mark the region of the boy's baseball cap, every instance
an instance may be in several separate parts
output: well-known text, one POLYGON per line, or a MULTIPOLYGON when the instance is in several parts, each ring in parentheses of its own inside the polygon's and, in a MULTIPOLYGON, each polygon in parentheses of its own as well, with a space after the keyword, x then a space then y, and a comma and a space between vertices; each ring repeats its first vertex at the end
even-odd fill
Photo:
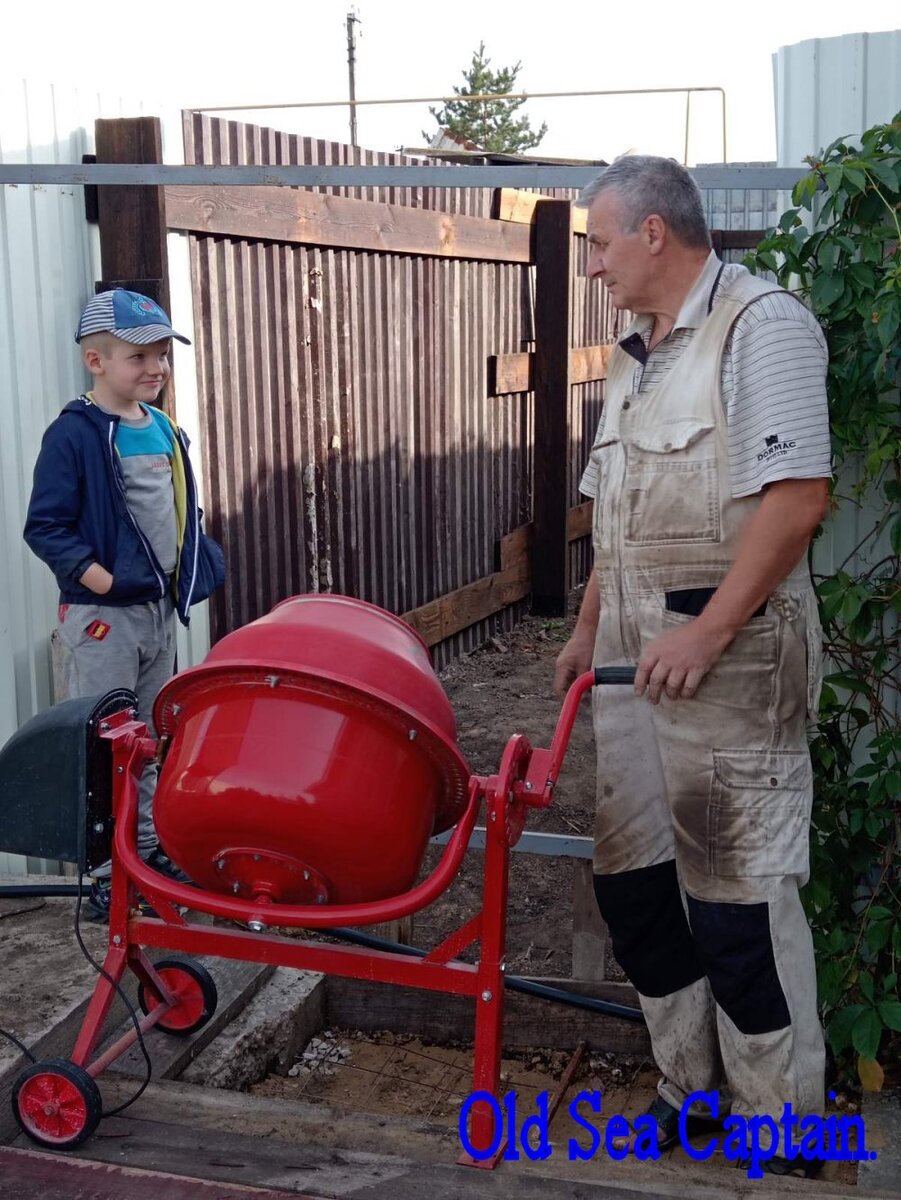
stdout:
POLYGON ((173 329, 169 317, 157 303, 145 295, 118 288, 96 294, 89 300, 82 313, 75 336, 76 343, 92 333, 107 332, 131 344, 146 345, 168 338, 173 338, 190 345, 189 339, 173 329))

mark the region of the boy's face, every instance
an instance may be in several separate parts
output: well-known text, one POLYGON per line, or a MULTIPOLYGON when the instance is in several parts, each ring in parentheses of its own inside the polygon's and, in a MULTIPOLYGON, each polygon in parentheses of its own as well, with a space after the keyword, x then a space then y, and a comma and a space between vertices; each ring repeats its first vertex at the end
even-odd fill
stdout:
POLYGON ((124 405, 132 405, 139 402, 153 403, 172 372, 169 360, 171 338, 146 345, 135 345, 112 337, 106 354, 97 349, 85 350, 84 361, 94 377, 95 392, 99 390, 107 401, 116 401, 124 405))

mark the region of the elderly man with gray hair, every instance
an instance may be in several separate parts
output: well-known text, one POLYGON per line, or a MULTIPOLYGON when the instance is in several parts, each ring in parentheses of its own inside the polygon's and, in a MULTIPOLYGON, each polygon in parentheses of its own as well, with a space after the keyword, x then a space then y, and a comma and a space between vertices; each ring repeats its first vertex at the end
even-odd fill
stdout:
MULTIPOLYGON (((594 566, 573 636, 559 656, 554 684, 559 692, 590 666, 635 665, 635 693, 606 691, 595 698, 598 780, 594 864, 596 896, 618 959, 640 995, 662 1080, 651 1108, 661 1148, 676 1142, 679 1111, 694 1092, 718 1093, 720 1118, 730 1110, 743 1117, 823 1114, 824 1046, 817 1010, 812 940, 797 893, 808 877, 808 831, 813 787, 805 721, 817 711, 822 638, 806 556, 812 534, 827 510, 830 447, 825 389, 827 350, 817 322, 798 298, 713 254, 699 191, 687 171, 672 160, 637 155, 619 159, 587 187, 588 275, 603 282, 615 306, 637 314, 610 356, 605 405, 580 490, 594 501, 594 566)), ((797 1157, 779 1132, 767 1168, 777 1174, 812 1173, 819 1165, 797 1157)))

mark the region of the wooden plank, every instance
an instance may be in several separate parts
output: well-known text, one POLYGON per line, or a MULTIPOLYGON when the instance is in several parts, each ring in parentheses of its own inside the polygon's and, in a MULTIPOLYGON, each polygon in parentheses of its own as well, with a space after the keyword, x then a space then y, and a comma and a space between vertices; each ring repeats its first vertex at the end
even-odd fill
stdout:
POLYGON ((724 230, 716 231, 719 243, 719 252, 731 250, 747 250, 754 249, 767 236, 767 230, 724 230))
MULTIPOLYGON (((472 1041, 474 1026, 473 1001, 464 997, 441 995, 440 1005, 420 990, 329 976, 327 980, 327 1020, 330 1025, 364 1031, 388 1030, 440 1041, 472 1041)), ((651 1047, 645 1024, 550 1002, 508 990, 505 998, 503 1042, 504 1048, 572 1049, 583 1039, 592 1050, 645 1055, 651 1047)), ((554 986, 637 1008, 637 997, 631 985, 613 982, 540 980, 554 986)))
POLYGON ((524 561, 515 566, 486 576, 405 614, 403 618, 416 630, 430 647, 527 596, 530 590, 529 561, 524 561))
MULTIPOLYGON (((519 527, 501 539, 498 545, 499 562, 497 571, 404 614, 403 618, 432 646, 527 596, 531 589, 530 559, 534 525, 529 523, 519 527)), ((566 541, 570 542, 591 534, 593 504, 589 501, 568 510, 566 521, 566 541)))
POLYGON ((531 549, 532 533, 532 524, 528 523, 518 527, 502 538, 498 544, 499 554, 499 569, 503 571, 520 567, 524 560, 528 564, 531 549))
POLYGON ((529 352, 516 353, 490 356, 488 362, 488 396, 497 396, 532 391, 534 386, 533 381, 533 355, 529 352))
MULTIPOLYGON (((529 352, 490 356, 489 361, 489 394, 494 396, 526 392, 534 389, 534 355, 529 352)), ((570 354, 570 384, 576 385, 605 379, 613 343, 573 349, 570 354)))
MULTIPOLYGON (((186 1037, 174 1037, 156 1029, 149 1030, 144 1039, 153 1067, 153 1077, 157 1079, 173 1079, 238 1015, 274 972, 275 966, 255 963, 198 956, 197 961, 206 966, 216 983, 218 1002, 215 1014, 201 1029, 186 1037)), ((142 1077, 146 1074, 146 1063, 139 1047, 134 1045, 107 1069, 113 1073, 142 1077)), ((129 1019, 107 1040, 107 1044, 129 1031, 133 1026, 129 1019)))
MULTIPOLYGON (((535 219, 535 210, 539 202, 547 198, 538 193, 514 188, 498 188, 496 192, 496 210, 499 219, 522 224, 533 224, 535 219)), ((572 233, 586 235, 587 208, 573 204, 572 213, 572 233)))
MULTIPOLYGON (((166 311, 170 311, 164 189, 158 186, 109 186, 98 187, 98 212, 101 254, 101 270, 105 288, 117 284, 141 282, 146 290, 166 311)), ((161 124, 157 117, 113 119, 96 119, 95 124, 96 154, 98 163, 162 163, 161 124)))
POLYGON ((538 616, 564 616, 568 595, 566 521, 567 514, 571 348, 572 336, 572 260, 571 207, 568 201, 547 200, 536 207, 535 232, 536 294, 535 306, 534 417, 532 608, 538 616))
POLYGON ((607 929, 600 915, 595 897, 593 866, 591 860, 576 859, 573 863, 573 941, 572 948, 573 976, 578 979, 600 981, 604 980, 607 929))
POLYGON ((156 1169, 148 1170, 112 1163, 99 1163, 76 1157, 25 1149, 7 1147, 0 1150, 0 1196, 6 1200, 21 1200, 25 1196, 43 1200, 121 1200, 126 1196, 131 1200, 159 1200, 160 1195, 169 1200, 290 1200, 306 1200, 295 1189, 287 1192, 191 1178, 156 1169))
POLYGON ((181 187, 165 188, 167 222, 170 229, 247 239, 263 239, 308 245, 488 261, 529 263, 531 259, 531 233, 528 228, 505 222, 276 187, 181 187))
MULTIPOLYGON (((505 1162, 497 1171, 465 1169, 453 1162, 461 1148, 457 1131, 433 1122, 381 1115, 383 1129, 403 1122, 405 1130, 427 1129, 432 1141, 442 1138, 442 1159, 422 1162, 400 1146, 398 1154, 333 1149, 334 1139, 316 1144, 289 1142, 283 1121, 277 1121, 266 1137, 136 1118, 127 1114, 104 1121, 105 1136, 96 1136, 63 1160, 108 1164, 108 1168, 121 1168, 122 1155, 127 1153, 130 1172, 158 1173, 159 1195, 174 1200, 195 1200, 191 1192, 168 1191, 168 1178, 198 1180, 197 1200, 221 1196, 226 1200, 242 1195, 253 1197, 280 1197, 286 1192, 298 1200, 310 1200, 311 1195, 378 1200, 503 1200, 513 1194, 520 1200, 662 1200, 686 1195, 686 1173, 675 1175, 658 1162, 631 1166, 626 1187, 610 1183, 610 1160, 601 1152, 581 1170, 575 1183, 562 1146, 546 1166, 505 1162), (204 1182, 219 1180, 219 1192, 200 1188, 204 1182), (656 1184, 661 1177, 670 1184, 662 1193, 656 1184)), ((12 1175, 3 1199, 80 1200, 115 1200, 134 1194, 126 1187, 118 1192, 103 1189, 52 1192, 15 1190, 12 1175)), ((736 1196, 734 1188, 713 1193, 690 1177, 690 1194, 701 1200, 724 1200, 736 1196)), ((344 1123, 345 1113, 332 1109, 330 1113, 335 1131, 344 1123)), ((58 1157, 46 1155, 50 1162, 59 1163, 58 1157)), ((149 1193, 138 1191, 141 1200, 149 1193)))
POLYGON ((409 914, 398 919, 382 923, 376 923, 366 929, 371 936, 402 945, 411 945, 413 941, 413 914, 409 914))
POLYGON ((606 379, 608 364, 614 347, 611 343, 574 349, 571 353, 571 384, 576 385, 606 379))
POLYGON ((593 506, 593 501, 587 501, 569 510, 567 517, 567 541, 571 542, 592 534, 593 506))

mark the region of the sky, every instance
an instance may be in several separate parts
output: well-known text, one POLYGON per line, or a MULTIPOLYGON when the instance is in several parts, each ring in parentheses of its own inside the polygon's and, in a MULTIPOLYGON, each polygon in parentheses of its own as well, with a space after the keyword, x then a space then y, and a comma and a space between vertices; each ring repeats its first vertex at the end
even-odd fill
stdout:
MULTIPOLYGON (((359 99, 444 95, 458 85, 480 40, 496 67, 522 63, 517 86, 526 92, 677 87, 722 87, 727 97, 727 156, 730 161, 773 161, 776 155, 772 56, 777 49, 806 39, 901 28, 899 0, 870 0, 859 8, 845 0, 761 0, 740 7, 706 0, 640 0, 615 4, 567 0, 531 7, 472 0, 443 4, 402 0, 357 0, 356 94, 359 99)), ((347 99, 348 89, 346 18, 351 0, 257 0, 256 4, 200 3, 196 0, 158 0, 143 6, 92 0, 86 5, 37 0, 6 11, 0 58, 0 78, 70 83, 141 103, 145 114, 184 107, 236 106, 228 115, 319 138, 349 141, 347 106, 244 113, 240 105, 347 99)), ((685 95, 626 96, 530 100, 523 110, 536 128, 545 120, 549 130, 537 152, 551 156, 608 160, 625 151, 685 156, 685 95)), ((424 145, 423 130, 436 128, 426 104, 359 107, 358 141, 370 149, 387 150, 424 145)), ((721 100, 714 92, 692 96, 688 163, 722 161, 721 100)))

